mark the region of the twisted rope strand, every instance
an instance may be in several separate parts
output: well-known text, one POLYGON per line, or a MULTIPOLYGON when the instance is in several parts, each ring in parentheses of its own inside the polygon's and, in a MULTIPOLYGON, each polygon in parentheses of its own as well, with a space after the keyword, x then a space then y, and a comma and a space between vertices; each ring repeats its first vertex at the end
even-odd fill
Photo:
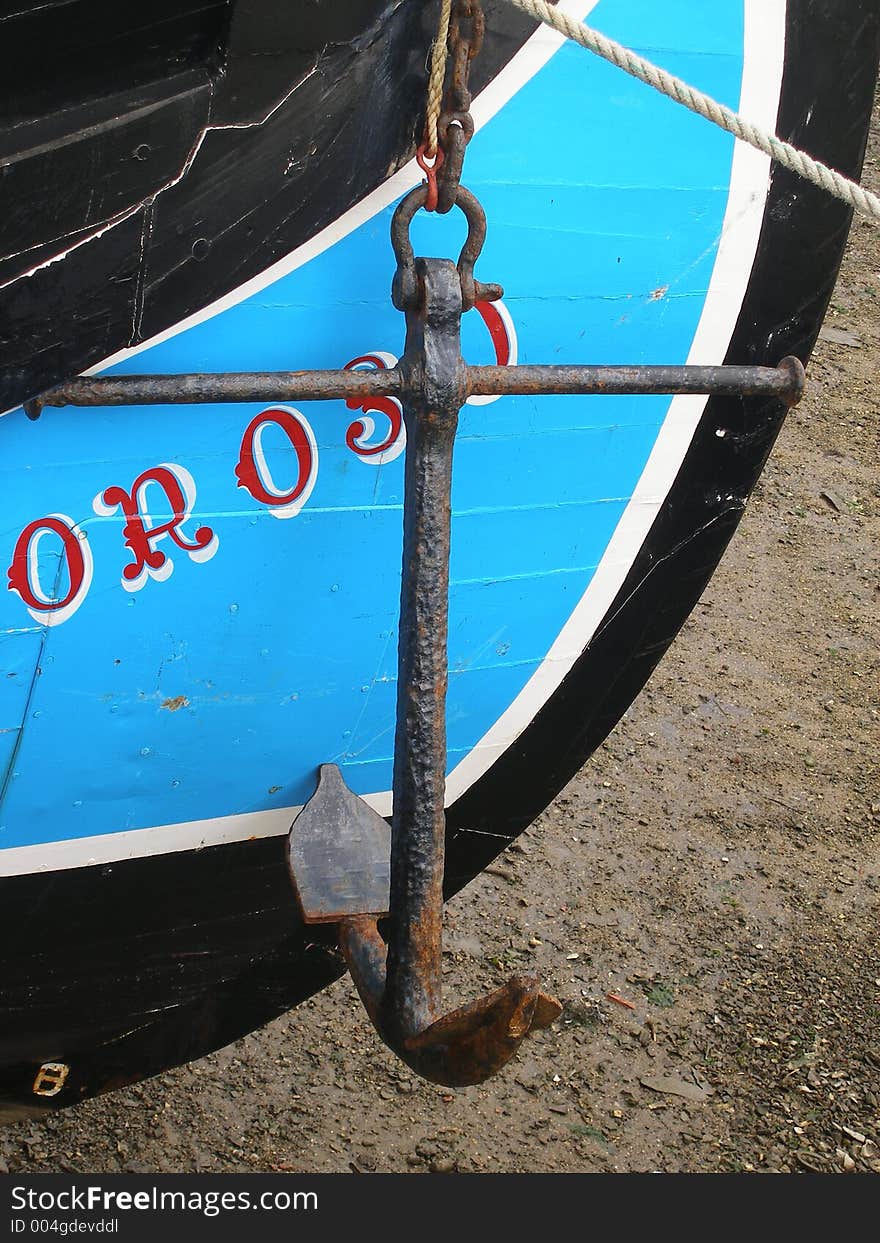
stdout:
POLYGON ((437 36, 433 45, 427 95, 425 133, 426 154, 430 159, 436 155, 438 146, 438 132, 437 127, 442 105, 442 98, 448 52, 448 33, 451 16, 452 0, 443 0, 439 19, 437 36))
POLYGON ((651 87, 772 158, 779 164, 846 203, 867 219, 880 223, 880 198, 826 165, 748 121, 724 105, 656 66, 631 50, 540 0, 506 0, 512 5, 651 87))

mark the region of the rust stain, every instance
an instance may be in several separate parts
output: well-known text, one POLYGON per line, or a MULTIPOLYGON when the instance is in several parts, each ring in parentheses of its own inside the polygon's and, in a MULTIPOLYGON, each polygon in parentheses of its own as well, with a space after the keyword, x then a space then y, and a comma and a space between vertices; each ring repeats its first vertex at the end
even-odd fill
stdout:
POLYGON ((182 695, 178 695, 167 699, 162 702, 161 708, 172 712, 176 712, 183 707, 188 706, 190 702, 186 696, 182 695))
POLYGON ((650 295, 650 300, 655 301, 662 299, 667 294, 669 289, 669 285, 664 285, 653 290, 650 295))

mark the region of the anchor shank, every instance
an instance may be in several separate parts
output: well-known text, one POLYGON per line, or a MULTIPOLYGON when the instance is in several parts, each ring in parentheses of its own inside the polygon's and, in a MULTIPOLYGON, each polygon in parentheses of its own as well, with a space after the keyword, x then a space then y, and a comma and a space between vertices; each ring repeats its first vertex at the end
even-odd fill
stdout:
POLYGON ((292 825, 288 858, 303 919, 312 924, 338 918, 339 942, 368 1015, 387 1046, 425 1079, 457 1088, 482 1082, 508 1063, 531 1031, 549 1026, 563 1009, 531 976, 514 977, 496 991, 444 1015, 441 1005, 442 918, 445 842, 447 632, 449 628, 449 601, 452 456, 460 410, 467 397, 467 367, 461 356, 461 312, 479 297, 501 297, 501 288, 474 281, 474 267, 487 222, 475 197, 459 185, 455 200, 467 217, 467 240, 456 265, 446 259, 415 259, 409 240, 409 222, 425 191, 417 186, 396 209, 391 229, 395 255, 394 304, 406 314, 406 342, 398 370, 406 436, 403 550, 401 576, 390 871, 385 873, 384 824, 370 806, 350 791, 335 763, 322 764, 317 789, 292 825), (377 922, 388 914, 386 945, 377 922), (344 845, 331 846, 341 834, 344 845))
POLYGON ((466 371, 460 351, 461 284, 456 266, 448 260, 418 260, 415 265, 422 295, 407 316, 407 342, 400 369, 410 374, 404 411, 407 440, 405 474, 404 527, 398 669, 398 687, 393 788, 390 913, 386 987, 382 1005, 383 1024, 396 1039, 405 1040, 419 1033, 440 1013, 441 991, 440 974, 445 825, 444 802, 446 753, 447 638, 452 460, 459 409, 464 400, 466 371))
POLYGON ((487 996, 444 1014, 441 1007, 442 917, 445 841, 446 696, 452 462, 459 413, 468 395, 468 369, 461 356, 460 325, 463 308, 473 306, 473 295, 501 297, 501 288, 474 281, 473 268, 485 230, 485 218, 474 196, 459 186, 455 200, 468 219, 468 238, 457 265, 448 260, 415 258, 407 235, 412 213, 424 199, 424 188, 417 188, 396 208, 391 234, 398 263, 394 285, 394 304, 406 313, 407 337, 398 372, 406 434, 403 543, 390 873, 383 869, 389 857, 385 824, 369 805, 349 790, 335 764, 322 764, 316 791, 291 828, 289 851, 291 873, 304 920, 314 923, 338 918, 340 945, 365 1008, 383 1040, 417 1073, 436 1083, 459 1087, 482 1082, 508 1062, 529 1032, 549 1026, 562 1010, 532 976, 515 977, 487 996), (377 922, 388 914, 386 944, 377 922))

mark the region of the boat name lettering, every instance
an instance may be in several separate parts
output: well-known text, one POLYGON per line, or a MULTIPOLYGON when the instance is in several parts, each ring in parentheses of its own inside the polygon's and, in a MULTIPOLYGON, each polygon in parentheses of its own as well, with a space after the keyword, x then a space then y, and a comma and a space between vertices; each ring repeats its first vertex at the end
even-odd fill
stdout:
MULTIPOLYGON (((127 488, 115 483, 103 489, 91 502, 95 514, 102 518, 123 517, 122 537, 132 558, 122 569, 120 583, 128 593, 140 591, 148 581, 165 582, 174 570, 173 546, 197 564, 211 560, 219 550, 219 535, 207 523, 193 528, 197 489, 192 473, 179 463, 164 462, 143 470, 127 488), (166 517, 156 521, 150 502, 160 495, 166 517)), ((28 522, 18 537, 7 573, 9 589, 20 597, 32 618, 43 625, 57 625, 70 619, 86 599, 93 577, 93 557, 85 528, 64 513, 52 513, 28 522), (55 555, 40 567, 40 552, 49 541, 55 555)), ((251 419, 243 434, 234 473, 238 485, 279 520, 296 517, 310 497, 318 476, 318 446, 313 430, 303 414, 291 406, 272 405, 251 419), (263 434, 271 427, 288 439, 294 455, 284 454, 287 471, 295 460, 294 478, 282 476, 279 466, 272 470, 263 434)), ((345 444, 364 463, 378 467, 402 455, 406 441, 401 402, 388 396, 347 399, 346 406, 361 415, 348 425, 345 444), (377 425, 376 414, 388 425, 377 425)), ((499 302, 477 304, 477 309, 487 328, 498 364, 516 365, 517 335, 507 308, 499 302)), ((396 366, 397 357, 379 349, 356 357, 345 365, 347 370, 382 369, 396 366)), ((498 398, 485 396, 468 398, 469 405, 484 405, 498 398)))
POLYGON ((98 516, 112 517, 120 507, 126 520, 123 530, 124 542, 135 558, 123 568, 121 582, 126 591, 139 591, 150 577, 159 582, 167 580, 174 568, 173 560, 154 545, 167 536, 195 562, 205 562, 213 557, 219 545, 218 538, 210 526, 200 526, 189 540, 182 528, 190 518, 196 497, 196 484, 189 471, 178 464, 165 463, 140 473, 129 491, 119 486, 111 486, 94 498, 93 509, 98 516), (150 484, 161 489, 171 509, 171 519, 153 525, 148 503, 150 484))
POLYGON ((239 487, 246 489, 255 500, 270 507, 270 512, 279 519, 293 518, 307 501, 317 477, 318 461, 317 445, 311 428, 300 412, 290 407, 279 406, 262 411, 250 422, 243 436, 238 464, 234 467, 239 487), (270 470, 263 446, 263 433, 269 425, 275 425, 285 433, 294 451, 297 463, 297 478, 292 487, 286 490, 278 487, 270 470))
POLYGON ((92 556, 86 533, 67 515, 54 513, 28 523, 18 537, 8 571, 8 589, 19 595, 34 620, 43 623, 51 622, 57 624, 66 620, 76 612, 88 592, 92 577, 92 556), (59 596, 58 575, 55 576, 54 595, 50 595, 42 583, 39 568, 39 551, 41 542, 48 536, 60 538, 68 579, 68 588, 64 596, 59 596))

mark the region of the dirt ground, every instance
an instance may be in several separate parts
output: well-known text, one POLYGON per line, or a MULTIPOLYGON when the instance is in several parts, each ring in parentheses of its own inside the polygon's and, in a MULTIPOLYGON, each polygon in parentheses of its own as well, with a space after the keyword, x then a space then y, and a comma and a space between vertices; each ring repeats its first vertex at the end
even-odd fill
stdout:
MULTIPOLYGON (((878 354, 880 343, 880 230, 858 222, 810 375, 809 398, 790 417, 735 540, 699 606, 648 686, 599 753, 514 846, 449 906, 446 938, 449 993, 471 998, 519 968, 534 969, 566 1005, 561 1021, 534 1038, 500 1079, 480 1089, 441 1090, 416 1080, 374 1037, 347 977, 291 1014, 209 1058, 42 1122, 22 1122, 0 1131, 0 1171, 126 1171, 869 1171, 880 1172, 880 957, 876 941, 880 880, 880 512, 878 354)), ((866 185, 880 191, 880 125, 864 172, 866 185)))

